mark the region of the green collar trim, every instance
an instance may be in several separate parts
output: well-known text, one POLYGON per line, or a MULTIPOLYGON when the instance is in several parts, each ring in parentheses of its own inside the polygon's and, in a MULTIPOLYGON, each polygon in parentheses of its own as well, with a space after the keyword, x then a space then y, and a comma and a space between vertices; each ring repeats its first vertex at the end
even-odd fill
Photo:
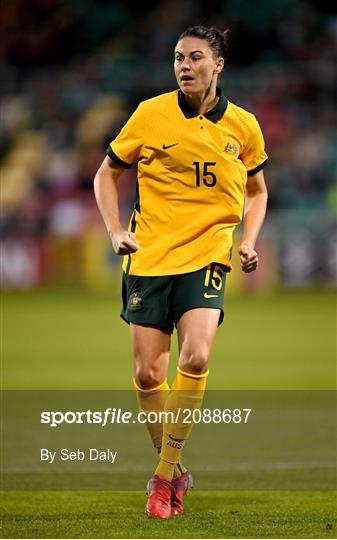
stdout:
MULTIPOLYGON (((215 123, 220 120, 223 116, 226 110, 228 105, 228 101, 222 93, 221 89, 218 86, 216 90, 216 95, 220 98, 218 102, 215 107, 203 115, 202 116, 215 123)), ((180 89, 178 92, 178 102, 179 106, 183 113, 186 118, 194 118, 201 115, 196 111, 192 107, 187 101, 183 92, 180 89)))

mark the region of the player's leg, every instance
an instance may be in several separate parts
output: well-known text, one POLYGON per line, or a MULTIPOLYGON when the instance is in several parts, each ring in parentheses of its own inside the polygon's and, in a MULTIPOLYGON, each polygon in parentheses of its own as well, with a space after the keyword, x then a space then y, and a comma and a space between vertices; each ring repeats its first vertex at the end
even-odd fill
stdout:
MULTIPOLYGON (((165 403, 170 389, 167 380, 167 373, 169 361, 171 334, 156 327, 144 325, 136 325, 131 323, 130 326, 134 360, 134 385, 140 410, 147 413, 153 411, 157 413, 164 410, 165 403)), ((159 455, 161 448, 163 429, 161 421, 154 422, 152 417, 152 421, 146 423, 151 438, 154 446, 159 455)), ((174 476, 181 476, 186 470, 180 459, 175 467, 174 476)))
MULTIPOLYGON (((134 383, 140 408, 146 412, 163 410, 169 388, 166 378, 169 359, 170 337, 173 330, 173 323, 170 311, 169 301, 173 284, 171 277, 143 277, 124 274, 122 294, 123 300, 123 309, 121 315, 131 326, 131 336, 133 345, 135 369, 134 383)), ((146 423, 154 445, 158 452, 160 452, 162 435, 162 423, 146 423)), ((185 470, 179 463, 176 470, 178 475, 185 470)))
MULTIPOLYGON (((171 277, 146 277, 124 274, 122 291, 123 307, 121 314, 122 318, 130 324, 134 355, 134 383, 140 408, 146 412, 163 410, 169 388, 166 378, 169 359, 170 338, 173 328, 173 323, 169 306, 169 300, 173 285, 171 277)), ((155 448, 160 452, 162 435, 162 425, 159 423, 147 424, 155 448)))
MULTIPOLYGON (((208 362, 217 327, 223 320, 224 287, 226 274, 223 266, 213 263, 201 270, 176 277, 172 301, 173 316, 178 332, 180 358, 176 377, 173 383, 171 392, 165 405, 166 412, 172 411, 177 420, 177 411, 190 410, 190 420, 193 420, 193 411, 201 407, 208 371, 208 362)), ((170 479, 172 473, 172 467, 176 460, 181 460, 181 454, 185 443, 191 431, 193 423, 183 423, 182 414, 179 419, 171 424, 167 423, 164 426, 163 443, 160 462, 156 472, 170 479)), ((171 498, 171 507, 172 515, 182 514, 183 510, 183 496, 192 485, 192 477, 186 470, 180 477, 173 479, 174 494, 171 498)))
POLYGON ((162 449, 159 462, 155 474, 166 479, 172 479, 171 516, 183 514, 183 498, 193 484, 191 475, 187 470, 179 477, 173 478, 173 471, 176 463, 180 461, 182 452, 185 444, 190 435, 193 425, 193 419, 194 411, 201 408, 208 372, 208 362, 220 315, 220 309, 198 308, 186 312, 181 318, 177 325, 180 355, 177 373, 170 392, 165 404, 165 411, 173 414, 174 421, 167 420, 163 427, 162 449), (184 423, 185 418, 189 418, 189 423, 184 423))
POLYGON ((168 368, 171 337, 170 333, 152 325, 130 323, 130 329, 134 361, 134 376, 136 384, 145 390, 160 386, 166 378, 168 368))
POLYGON ((163 427, 163 434, 162 447, 159 464, 155 473, 172 481, 175 464, 180 460, 182 450, 188 438, 193 426, 193 411, 201 407, 207 379, 209 358, 220 316, 220 309, 200 308, 195 308, 184 313, 177 324, 179 348, 179 362, 176 377, 172 385, 171 391, 165 403, 165 412, 172 412, 172 422, 169 415, 163 427), (184 422, 185 417, 184 410, 190 411, 189 416, 190 422, 184 422))
POLYGON ((201 405, 208 372, 208 362, 217 326, 223 319, 223 307, 225 279, 225 268, 221 265, 212 263, 205 268, 176 277, 172 291, 172 315, 178 331, 179 355, 179 363, 176 377, 165 406, 165 410, 174 412, 176 421, 171 423, 166 422, 164 426, 161 459, 156 472, 172 480, 172 470, 179 457, 193 424, 184 422, 182 416, 178 417, 177 413, 185 408, 192 410, 190 415, 192 419, 193 411, 201 405))
MULTIPOLYGON (((162 410, 169 389, 166 378, 169 359, 170 337, 173 327, 165 300, 170 293, 170 281, 164 277, 146 277, 130 275, 124 273, 122 290, 123 306, 121 315, 130 325, 134 357, 134 383, 140 408, 146 412, 162 410)), ((146 423, 155 447, 160 451, 162 431, 161 425, 146 423)))
MULTIPOLYGON (((165 277, 144 277, 124 275, 122 297, 123 295, 123 305, 122 316, 131 326, 131 333, 134 355, 134 382, 140 408, 146 412, 163 410, 165 401, 169 388, 166 380, 169 358, 170 338, 173 328, 173 322, 171 318, 168 301, 172 288, 172 279, 165 277)), ((152 478, 148 486, 149 495, 146 508, 148 516, 166 518, 171 515, 171 495, 172 487, 169 482, 164 482, 157 478, 152 478)), ((162 436, 162 425, 159 421, 155 423, 146 423, 155 447, 160 451, 162 436)))
MULTIPOLYGON (((169 361, 169 357, 171 334, 155 327, 130 323, 130 327, 133 350, 134 362, 134 386, 136 391, 139 408, 146 413, 153 411, 158 412, 164 410, 165 402, 170 388, 167 382, 167 373, 169 361)), ((146 424, 154 446, 158 453, 160 452, 162 439, 162 424, 159 422, 147 422, 146 424)))
MULTIPOLYGON (((169 354, 171 334, 156 327, 136 324, 131 324, 131 334, 134 356, 134 382, 140 409, 146 412, 154 411, 158 412, 163 411, 169 388, 167 381, 167 372, 169 360, 169 354)), ((146 506, 146 512, 150 517, 167 518, 171 516, 171 501, 172 487, 169 482, 155 476, 148 482, 148 498, 146 506)), ((147 426, 154 445, 159 453, 161 446, 163 429, 159 420, 155 422, 147 422, 147 426)))

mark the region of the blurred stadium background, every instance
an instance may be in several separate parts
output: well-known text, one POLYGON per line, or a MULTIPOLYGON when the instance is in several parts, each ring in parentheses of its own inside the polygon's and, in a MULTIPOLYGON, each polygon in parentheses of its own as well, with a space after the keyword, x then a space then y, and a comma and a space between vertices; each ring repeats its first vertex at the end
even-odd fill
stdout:
MULTIPOLYGON (((228 281, 228 298, 239 299, 233 309, 237 316, 230 331, 242 321, 242 313, 248 313, 242 324, 251 325, 252 340, 260 330, 259 316, 249 302, 249 296, 273 294, 273 302, 255 304, 269 324, 275 338, 269 347, 275 351, 280 318, 288 322, 288 338, 300 358, 296 374, 289 372, 296 386, 301 386, 301 371, 311 353, 313 364, 321 352, 334 358, 334 289, 336 274, 336 143, 334 98, 336 87, 334 60, 337 43, 337 20, 329 1, 289 0, 207 0, 173 0, 135 3, 130 0, 30 0, 3 1, 1 16, 1 119, 0 142, 2 212, 1 217, 1 282, 6 294, 6 320, 3 332, 11 386, 19 383, 25 356, 36 388, 44 385, 40 367, 46 353, 67 362, 71 351, 82 355, 85 341, 88 345, 92 321, 79 318, 88 309, 95 313, 95 335, 90 335, 88 367, 95 350, 103 362, 103 369, 108 366, 113 345, 107 342, 104 352, 97 348, 111 328, 106 319, 118 303, 120 283, 120 259, 114 255, 95 202, 92 185, 95 173, 105 155, 106 148, 140 100, 174 89, 173 50, 177 37, 186 26, 199 23, 230 29, 228 58, 221 84, 228 99, 252 111, 262 124, 270 161, 265 173, 269 190, 269 212, 258 247, 262 263, 258 272, 244 277, 234 260, 234 269, 228 281), (79 289, 99 298, 94 307, 89 301, 85 306, 83 293, 74 294, 79 289), (44 328, 47 309, 56 315, 44 328), (34 324, 36 343, 32 345, 32 330, 29 324, 34 324), (300 350, 294 333, 297 323, 297 338, 305 348, 300 350), (71 326, 73 341, 64 337, 71 326), (47 285, 50 296, 40 296, 47 285)), ((124 224, 128 221, 134 198, 136 169, 126 171, 120 183, 120 199, 124 224)), ((112 322, 116 329, 115 340, 127 340, 127 328, 119 323, 117 313, 112 322)), ((95 377, 80 373, 81 382, 99 383, 95 377)), ((319 380, 317 361, 309 381, 319 380)), ((286 352, 281 346, 279 375, 286 352)), ((236 349, 240 336, 233 337, 232 350, 236 349)), ((333 375, 333 367, 326 375, 325 384, 333 375)))
MULTIPOLYGON (((28 3, 21 0, 3 2, 1 18, 2 58, 0 155, 2 168, 2 285, 6 288, 32 288, 44 283, 80 283, 89 287, 120 288, 115 273, 121 262, 112 253, 95 204, 92 187, 93 177, 105 154, 105 149, 139 101, 176 87, 172 68, 173 50, 177 36, 188 25, 201 22, 231 29, 228 62, 222 80, 223 91, 229 99, 255 113, 263 127, 270 163, 265 172, 270 194, 268 219, 260 244, 263 264, 259 273, 241 282, 240 287, 305 286, 333 284, 336 274, 334 221, 336 208, 336 155, 334 98, 336 81, 333 61, 337 43, 337 22, 330 2, 301 0, 232 0, 140 2, 138 6, 129 0, 33 0, 28 3)), ((126 172, 120 184, 123 221, 127 223, 135 192, 135 169, 126 172)))
MULTIPOLYGON (((176 88, 172 66, 175 39, 186 26, 199 23, 230 29, 228 61, 221 83, 227 98, 255 113, 263 128, 270 160, 265 172, 270 195, 268 217, 258 246, 261 266, 257 273, 244 277, 234 257, 234 270, 227 281, 226 322, 219 330, 212 356, 208 389, 304 390, 335 389, 336 368, 335 310, 336 248, 336 116, 333 100, 337 90, 334 64, 337 42, 337 20, 330 0, 142 0, 3 0, 0 13, 1 40, 0 61, 2 70, 0 90, 1 239, 2 335, 2 388, 11 390, 90 389, 131 389, 131 350, 127 326, 119 320, 120 259, 114 255, 95 203, 92 186, 95 173, 105 154, 105 149, 140 100, 176 88)), ((274 538, 335 538, 334 518, 335 494, 331 491, 194 492, 187 502, 188 510, 184 519, 159 525, 143 517, 144 493, 48 492, 9 492, 4 499, 4 537, 61 538, 145 537, 274 538)), ((251 470, 262 481, 272 458, 279 456, 282 463, 268 469, 280 490, 304 479, 312 489, 329 474, 334 463, 328 455, 335 430, 335 409, 327 417, 311 398, 306 425, 312 424, 312 443, 307 450, 320 449, 314 466, 308 465, 296 446, 302 435, 302 423, 294 436, 284 435, 275 414, 260 441, 257 435, 234 456, 245 464, 254 445, 264 445, 265 469, 251 470), (270 434, 280 441, 281 458, 265 441, 270 434), (288 449, 298 465, 287 468, 281 453, 288 449), (327 418, 332 426, 327 439, 321 437, 327 418)), ((135 193, 135 168, 126 171, 119 187, 123 218, 126 225, 135 193)), ((26 443, 25 430, 11 426, 15 448, 26 443)), ((223 457, 224 472, 216 486, 226 490, 229 470, 223 457)), ((248 475, 246 466, 232 471, 235 482, 248 475)), ((208 472, 201 461, 196 472, 197 479, 208 472)), ((288 395, 280 391, 280 413, 288 395)), ((135 460, 125 469, 131 474, 139 462, 135 460)), ((56 490, 57 475, 50 475, 50 482, 56 490)), ((211 454, 216 445, 204 438, 211 454)), ((142 472, 142 487, 149 476, 142 472)), ((170 381, 177 362, 171 364, 170 381)), ((299 422, 295 412, 290 424, 299 422)), ((322 391, 322 400, 331 394, 322 391)))

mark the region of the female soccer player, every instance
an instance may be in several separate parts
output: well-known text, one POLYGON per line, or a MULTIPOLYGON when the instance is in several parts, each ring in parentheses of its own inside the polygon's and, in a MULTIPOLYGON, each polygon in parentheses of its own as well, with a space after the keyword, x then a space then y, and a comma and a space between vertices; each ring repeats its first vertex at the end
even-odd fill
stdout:
POLYGON ((130 325, 134 356, 134 384, 141 410, 172 411, 175 415, 173 421, 147 425, 154 444, 160 454, 159 462, 148 485, 147 515, 164 519, 183 512, 183 497, 191 484, 191 476, 181 464, 181 453, 193 425, 184 423, 178 412, 184 409, 194 410, 200 408, 206 383, 210 353, 217 327, 222 322, 225 277, 231 266, 232 234, 244 215, 243 237, 238 251, 243 272, 251 272, 257 268, 258 257, 254 247, 266 212, 267 192, 262 170, 267 160, 262 133, 254 116, 226 99, 216 84, 224 65, 227 35, 214 28, 195 26, 189 28, 179 37, 175 50, 174 70, 179 89, 142 102, 107 150, 107 156, 97 172, 94 183, 96 200, 116 253, 124 256, 122 293, 123 307, 121 315, 130 325), (117 185, 122 172, 137 161, 137 196, 128 231, 120 224, 117 185), (178 332, 179 358, 176 377, 170 390, 167 380, 171 335, 175 326, 178 332))

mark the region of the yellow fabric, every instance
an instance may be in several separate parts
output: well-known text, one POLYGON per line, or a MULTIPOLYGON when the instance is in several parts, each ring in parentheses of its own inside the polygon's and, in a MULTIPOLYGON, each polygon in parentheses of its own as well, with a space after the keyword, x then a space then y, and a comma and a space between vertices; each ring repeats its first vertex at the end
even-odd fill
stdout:
MULTIPOLYGON (((158 412, 164 410, 166 400, 168 396, 170 388, 166 380, 160 385, 150 390, 144 390, 139 387, 134 378, 134 384, 136 391, 137 399, 140 410, 148 413, 152 411, 158 412)), ((145 422, 154 446, 159 453, 162 443, 163 428, 162 423, 158 421, 159 422, 145 422)))
MULTIPOLYGON (((166 379, 158 386, 149 390, 143 389, 137 385, 136 379, 133 379, 133 383, 136 390, 137 399, 140 410, 147 412, 154 411, 164 411, 165 404, 170 388, 166 379)), ((163 427, 162 423, 158 422, 154 423, 149 421, 146 425, 154 446, 159 454, 160 452, 162 443, 163 427)), ((180 459, 178 463, 174 468, 174 477, 180 476, 186 469, 180 459)))
POLYGON ((170 481, 172 481, 173 477, 174 477, 174 473, 176 466, 174 463, 169 463, 162 459, 160 459, 156 469, 155 470, 154 474, 164 478, 170 481))
POLYGON ((123 269, 133 275, 149 276, 170 275, 195 271, 212 262, 217 262, 230 266, 233 230, 242 220, 247 171, 251 171, 267 160, 262 133, 254 115, 229 102, 222 118, 215 123, 202 115, 187 119, 178 104, 178 90, 142 102, 110 145, 113 152, 120 160, 129 165, 138 161, 137 170, 139 194, 139 203, 131 218, 129 228, 134 231, 140 246, 138 252, 124 258, 123 269), (203 182, 211 184, 214 178, 214 174, 217 182, 212 188, 203 182), (199 187, 197 181, 199 168, 199 187))
POLYGON ((193 411, 200 408, 202 404, 208 372, 202 377, 190 377, 188 373, 183 372, 178 368, 177 374, 168 397, 165 404, 165 412, 170 412, 174 414, 172 419, 169 415, 163 426, 163 432, 162 447, 160 455, 160 462, 155 474, 165 474, 163 470, 172 471, 168 464, 175 464, 180 460, 183 448, 191 432, 193 425, 193 411), (191 413, 185 413, 188 409, 191 413), (187 417, 189 422, 185 422, 187 417))
POLYGON ((150 393, 161 390, 169 390, 170 388, 167 382, 167 381, 166 377, 165 380, 159 385, 150 389, 144 389, 139 386, 134 378, 133 380, 134 388, 139 391, 143 393, 150 393))
POLYGON ((204 391, 206 386, 206 380, 209 373, 209 370, 203 374, 197 375, 192 374, 182 371, 178 366, 177 370, 177 374, 172 384, 172 390, 179 390, 177 391, 186 390, 200 390, 204 391))

